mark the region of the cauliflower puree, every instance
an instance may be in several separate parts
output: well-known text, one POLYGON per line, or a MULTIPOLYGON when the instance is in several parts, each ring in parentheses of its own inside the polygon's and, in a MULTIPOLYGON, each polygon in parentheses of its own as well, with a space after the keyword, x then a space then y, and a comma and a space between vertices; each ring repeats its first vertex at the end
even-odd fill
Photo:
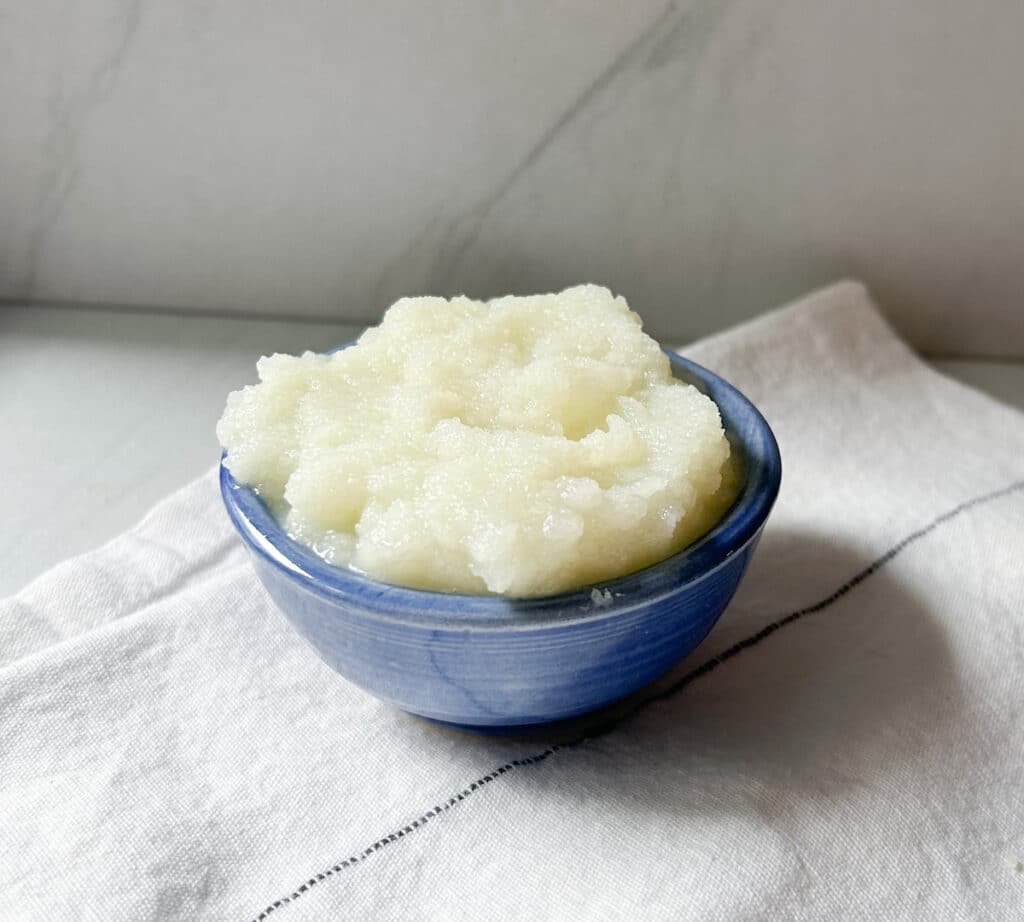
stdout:
POLYGON ((352 346, 331 355, 271 355, 258 361, 260 383, 232 393, 216 430, 233 477, 259 491, 292 536, 329 561, 393 584, 444 591, 531 596, 558 592, 623 575, 667 557, 710 529, 735 497, 735 485, 727 470, 730 451, 715 403, 694 388, 673 378, 668 360, 624 300, 601 287, 584 285, 557 294, 500 298, 487 302, 429 297, 401 299, 352 346))

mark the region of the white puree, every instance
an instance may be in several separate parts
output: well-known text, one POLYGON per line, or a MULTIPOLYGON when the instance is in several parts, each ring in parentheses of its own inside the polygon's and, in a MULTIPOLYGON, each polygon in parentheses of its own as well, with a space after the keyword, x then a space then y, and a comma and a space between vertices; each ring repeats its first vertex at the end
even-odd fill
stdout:
POLYGON ((668 360, 624 300, 601 287, 584 285, 554 294, 480 301, 428 297, 401 299, 355 345, 329 356, 276 354, 258 361, 260 383, 231 394, 217 429, 233 477, 256 488, 278 514, 290 534, 328 560, 391 583, 435 590, 527 596, 558 592, 629 573, 670 555, 710 528, 734 496, 733 486, 721 482, 730 450, 714 402, 672 376, 668 360))

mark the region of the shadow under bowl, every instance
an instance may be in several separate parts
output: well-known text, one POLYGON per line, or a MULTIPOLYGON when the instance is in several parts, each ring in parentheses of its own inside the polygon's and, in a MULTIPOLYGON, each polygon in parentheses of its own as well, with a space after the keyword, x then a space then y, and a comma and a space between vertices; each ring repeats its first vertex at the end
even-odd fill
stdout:
POLYGON ((222 460, 219 483, 227 512, 251 554, 255 571, 277 606, 326 663, 359 687, 416 715, 459 728, 487 732, 505 732, 577 716, 616 701, 659 677, 702 642, 737 590, 780 487, 781 462, 776 439, 758 409, 734 387, 701 366, 668 352, 674 375, 709 395, 719 407, 727 438, 742 458, 742 481, 735 501, 716 526, 691 546, 647 568, 622 577, 553 596, 522 599, 425 591, 386 584, 327 562, 289 537, 254 491, 235 481, 222 460), (595 587, 604 595, 598 602, 591 596, 595 587))

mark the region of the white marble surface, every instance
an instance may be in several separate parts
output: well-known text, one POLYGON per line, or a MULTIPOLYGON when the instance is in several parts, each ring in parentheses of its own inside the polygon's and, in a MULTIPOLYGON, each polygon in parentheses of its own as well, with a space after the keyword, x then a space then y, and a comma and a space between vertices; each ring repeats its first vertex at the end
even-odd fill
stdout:
MULTIPOLYGON (((27 307, 0 309, 0 430, 4 435, 4 518, 0 533, 0 597, 12 593, 58 561, 92 548, 134 524, 157 500, 215 464, 219 453, 213 429, 228 391, 254 379, 255 358, 266 352, 318 349, 349 340, 359 329, 341 324, 257 321, 228 318, 27 307)), ((1024 409, 1024 362, 945 360, 937 363, 941 370, 1024 409)))
POLYGON ((0 296, 368 319, 401 293, 466 291, 478 295, 552 288, 583 280, 605 281, 627 295, 663 339, 689 339, 847 273, 867 280, 904 333, 925 350, 954 354, 1024 355, 1024 120, 1020 116, 1024 6, 1017 0, 883 2, 694 0, 593 4, 582 0, 456 3, 187 0, 167 5, 139 0, 0 0, 0 296))

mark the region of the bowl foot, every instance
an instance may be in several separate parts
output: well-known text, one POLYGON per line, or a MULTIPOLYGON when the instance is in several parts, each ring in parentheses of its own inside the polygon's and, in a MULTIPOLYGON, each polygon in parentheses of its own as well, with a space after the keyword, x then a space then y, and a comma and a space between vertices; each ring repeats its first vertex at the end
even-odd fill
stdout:
POLYGON ((542 735, 549 737, 552 730, 561 726, 566 720, 555 719, 550 721, 536 723, 503 725, 499 724, 470 724, 446 721, 433 718, 411 712, 407 712, 418 719, 447 730, 493 737, 526 737, 542 735))

